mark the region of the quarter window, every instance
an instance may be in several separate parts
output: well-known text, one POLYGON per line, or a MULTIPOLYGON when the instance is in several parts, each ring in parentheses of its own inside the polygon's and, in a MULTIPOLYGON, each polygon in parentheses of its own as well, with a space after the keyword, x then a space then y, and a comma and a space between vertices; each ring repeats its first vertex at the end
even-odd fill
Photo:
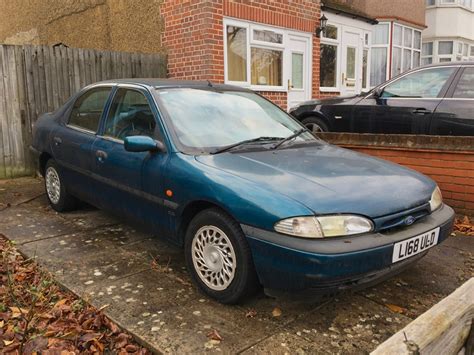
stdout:
POLYGON ((474 99, 474 87, 472 84, 474 81, 474 67, 469 67, 464 69, 464 71, 457 85, 453 95, 454 98, 469 98, 474 99))
POLYGON ((95 133, 97 131, 102 113, 110 93, 111 89, 110 87, 101 87, 99 88, 91 89, 78 98, 74 104, 68 123, 68 125, 81 128, 95 133))
POLYGON ((435 68, 418 71, 407 75, 386 86, 383 91, 382 96, 386 98, 391 97, 404 97, 427 98, 436 98, 452 73, 455 68, 449 67, 445 68, 435 68))
POLYGON ((142 93, 136 90, 123 88, 119 88, 115 94, 106 122, 104 136, 115 138, 121 140, 128 136, 143 135, 155 138, 155 132, 156 122, 147 99, 142 93))

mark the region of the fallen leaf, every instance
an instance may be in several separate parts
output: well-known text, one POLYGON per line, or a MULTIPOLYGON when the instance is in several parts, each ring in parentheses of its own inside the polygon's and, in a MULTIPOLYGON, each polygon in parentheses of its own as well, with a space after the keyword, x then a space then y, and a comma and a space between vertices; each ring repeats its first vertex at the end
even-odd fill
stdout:
POLYGON ((132 344, 128 344, 125 348, 126 351, 130 353, 132 352, 136 352, 137 351, 137 347, 136 346, 132 344))
POLYGON ((248 311, 247 312, 245 316, 248 318, 252 318, 256 316, 257 315, 257 311, 253 309, 251 309, 248 311))
POLYGON ((385 304, 385 306, 389 308, 392 311, 396 313, 400 313, 401 314, 405 312, 407 310, 399 306, 392 304, 385 304))
POLYGON ((4 320, 0 320, 0 327, 1 329, 4 325, 4 320))
POLYGON ((282 312, 280 308, 276 307, 275 307, 272 312, 272 316, 274 317, 278 317, 281 316, 282 312))
POLYGON ((13 340, 3 340, 3 341, 6 347, 7 346, 11 344, 15 341, 13 340))
POLYGON ((14 307, 9 307, 12 313, 12 318, 17 318, 21 316, 23 315, 21 314, 27 314, 28 312, 28 310, 22 308, 14 307))
POLYGON ((221 336, 216 329, 213 329, 212 331, 207 334, 207 337, 212 340, 222 341, 222 337, 221 336))

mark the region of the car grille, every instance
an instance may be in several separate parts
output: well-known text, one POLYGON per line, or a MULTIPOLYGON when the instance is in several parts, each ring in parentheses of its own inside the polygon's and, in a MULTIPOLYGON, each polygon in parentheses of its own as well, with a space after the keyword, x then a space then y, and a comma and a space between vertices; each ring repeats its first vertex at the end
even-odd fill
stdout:
POLYGON ((430 209, 429 202, 420 206, 394 214, 381 217, 374 220, 375 224, 376 231, 384 231, 388 232, 390 230, 397 229, 402 227, 406 227, 415 223, 422 218, 430 214, 430 209))

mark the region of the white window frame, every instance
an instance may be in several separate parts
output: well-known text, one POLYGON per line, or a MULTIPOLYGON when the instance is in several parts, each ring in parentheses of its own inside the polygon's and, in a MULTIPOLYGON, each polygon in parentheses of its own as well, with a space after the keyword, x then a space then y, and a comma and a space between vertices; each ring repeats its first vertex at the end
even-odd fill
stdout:
MULTIPOLYGON (((362 84, 363 82, 363 78, 362 77, 361 88, 362 91, 371 89, 370 80, 370 72, 371 46, 371 33, 369 32, 364 31, 363 34, 363 38, 362 59, 363 62, 363 55, 364 51, 367 51, 367 57, 366 80, 366 86, 365 88, 362 84), (366 37, 366 35, 368 40, 367 42, 365 41, 366 37)), ((363 74, 363 70, 362 68, 362 72, 363 74)))
MULTIPOLYGON (((393 67, 394 59, 394 53, 393 48, 399 48, 401 51, 401 56, 400 60, 401 70, 397 75, 405 71, 421 66, 422 50, 422 35, 421 30, 414 27, 408 26, 398 23, 393 22, 393 27, 398 26, 402 28, 401 35, 401 45, 396 45, 392 36, 392 41, 391 62, 393 67), (408 69, 404 70, 405 65, 404 60, 404 53, 405 49, 410 51, 410 64, 408 69), (405 31, 410 30, 412 31, 411 42, 408 46, 405 43, 405 31), (415 32, 420 32, 420 48, 418 49, 414 47, 415 41, 415 32), (419 53, 420 62, 415 66, 414 59, 414 55, 415 51, 419 53)), ((391 72, 389 77, 393 77, 391 72)))
POLYGON ((335 81, 336 85, 333 87, 326 87, 320 86, 320 92, 340 92, 340 87, 339 80, 338 80, 340 73, 341 54, 341 26, 337 24, 328 22, 327 25, 337 28, 337 35, 335 39, 324 37, 323 31, 321 34, 320 41, 320 45, 324 44, 327 45, 331 45, 336 47, 336 66, 335 81))
POLYGON ((433 43, 433 54, 424 56, 421 58, 432 58, 432 63, 446 62, 447 61, 451 62, 464 61, 470 61, 474 60, 473 56, 470 55, 470 48, 474 47, 473 42, 469 43, 451 38, 441 39, 430 39, 423 43, 433 43), (453 50, 451 54, 439 54, 439 42, 453 42, 453 50), (465 48, 469 49, 466 54, 465 48), (461 52, 458 51, 462 48, 461 52))
MULTIPOLYGON (((386 81, 390 78, 391 72, 390 74, 391 67, 389 64, 391 59, 392 51, 390 48, 391 41, 392 35, 392 22, 388 21, 386 22, 380 22, 376 25, 388 25, 388 36, 387 43, 385 44, 373 44, 373 39, 372 39, 370 47, 371 51, 371 53, 373 48, 385 48, 387 52, 386 59, 387 57, 386 69, 385 78, 382 82, 382 83, 386 81)), ((369 80, 371 87, 376 86, 370 82, 370 78, 371 68, 369 68, 369 80)), ((403 31, 402 33, 402 44, 403 42, 403 31)), ((378 85, 381 83, 377 84, 378 85)))
MULTIPOLYGON (((289 75, 287 67, 287 50, 286 45, 289 41, 288 36, 289 31, 283 29, 251 22, 228 18, 223 18, 224 54, 224 79, 226 84, 241 86, 257 91, 286 92, 288 91, 288 79, 289 75), (251 47, 281 51, 282 53, 282 86, 258 85, 251 85, 251 47), (228 79, 227 46, 227 26, 233 26, 246 29, 246 42, 247 64, 246 68, 247 72, 246 81, 232 81, 228 79), (283 35, 283 44, 266 42, 253 39, 253 29, 258 30, 269 30, 283 35)), ((310 47, 307 56, 311 56, 311 49, 310 47)))

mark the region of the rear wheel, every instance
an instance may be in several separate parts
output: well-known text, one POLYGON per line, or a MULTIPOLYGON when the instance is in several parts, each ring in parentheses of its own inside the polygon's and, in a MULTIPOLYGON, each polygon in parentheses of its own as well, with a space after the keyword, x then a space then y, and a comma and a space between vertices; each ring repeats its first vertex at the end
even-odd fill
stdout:
POLYGON ((244 235, 238 223, 224 212, 216 208, 201 211, 191 222, 186 233, 185 252, 187 267, 194 281, 203 292, 222 303, 231 304, 237 303, 254 292, 258 286, 257 279, 250 250, 244 235))
POLYGON ((329 130, 327 124, 321 119, 317 117, 308 117, 304 119, 303 118, 302 122, 305 126, 307 128, 313 133, 315 133, 328 132, 329 130))
POLYGON ((59 212, 68 211, 75 209, 77 205, 77 199, 68 193, 60 172, 60 170, 56 162, 51 158, 46 164, 45 168, 45 172, 44 176, 46 193, 48 200, 50 204, 53 209, 59 212))

